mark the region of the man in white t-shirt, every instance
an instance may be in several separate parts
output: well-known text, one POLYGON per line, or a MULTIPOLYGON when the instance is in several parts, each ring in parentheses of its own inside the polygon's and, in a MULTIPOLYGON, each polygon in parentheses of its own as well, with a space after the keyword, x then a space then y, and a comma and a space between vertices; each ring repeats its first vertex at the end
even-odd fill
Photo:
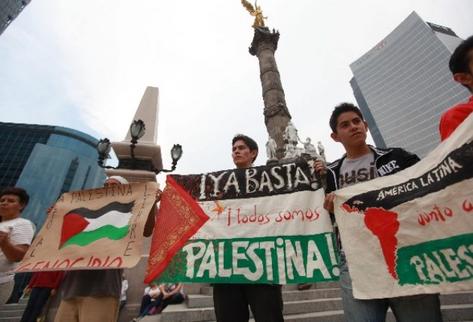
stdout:
POLYGON ((22 260, 32 240, 34 234, 35 228, 32 222, 26 219, 20 217, 22 211, 28 203, 29 197, 25 190, 20 188, 6 188, 0 194, 0 251, 0 304, 4 304, 8 298, 14 286, 14 273, 12 272, 15 268, 18 262, 22 260))

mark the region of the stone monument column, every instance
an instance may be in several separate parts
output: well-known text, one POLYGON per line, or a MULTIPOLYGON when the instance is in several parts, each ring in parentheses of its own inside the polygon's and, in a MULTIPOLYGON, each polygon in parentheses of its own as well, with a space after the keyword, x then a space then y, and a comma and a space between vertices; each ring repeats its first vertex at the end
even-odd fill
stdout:
MULTIPOLYGON (((132 121, 140 119, 144 121, 146 128, 144 136, 140 138, 134 149, 134 158, 132 158, 130 147, 131 135, 129 129, 124 140, 120 142, 112 142, 112 146, 119 161, 119 166, 115 169, 106 169, 107 176, 118 175, 125 177, 130 182, 143 182, 152 181, 156 182, 156 175, 152 170, 153 168, 162 169, 162 164, 161 149, 157 142, 159 101, 158 103, 159 91, 157 87, 147 87, 132 121)), ((135 267, 124 270, 129 286, 127 293, 127 303, 121 313, 119 319, 120 322, 126 322, 137 316, 141 302, 145 285, 144 280, 148 257, 151 241, 151 237, 144 239, 144 247, 141 259, 135 267)))
POLYGON ((285 144, 283 136, 286 127, 291 118, 289 111, 286 104, 285 96, 274 54, 277 48, 280 33, 274 30, 270 31, 268 27, 255 27, 253 40, 249 49, 250 54, 257 57, 259 61, 260 71, 260 76, 262 87, 262 92, 264 103, 264 113, 265 123, 269 136, 275 140, 277 145, 276 156, 278 160, 284 158, 284 146, 285 144))

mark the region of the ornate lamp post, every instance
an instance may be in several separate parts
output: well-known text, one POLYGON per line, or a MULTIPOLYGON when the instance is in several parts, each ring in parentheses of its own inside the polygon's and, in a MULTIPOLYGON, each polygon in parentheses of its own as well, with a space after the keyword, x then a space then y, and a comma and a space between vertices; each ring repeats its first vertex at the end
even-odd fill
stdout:
POLYGON ((103 168, 109 167, 104 165, 104 160, 108 158, 111 150, 111 143, 108 138, 103 138, 105 139, 100 139, 98 143, 96 148, 98 152, 99 157, 98 162, 99 166, 103 168))
POLYGON ((134 120, 130 126, 130 133, 132 138, 131 141, 130 149, 132 159, 135 159, 134 152, 135 147, 138 142, 138 141, 145 133, 146 128, 144 122, 141 120, 134 120))
POLYGON ((174 144, 171 150, 172 165, 171 169, 161 169, 154 172, 157 174, 160 172, 170 172, 174 171, 177 165, 178 160, 181 158, 183 152, 182 147, 180 144, 174 144))
MULTIPOLYGON (((136 170, 143 170, 141 165, 138 169, 137 165, 143 160, 136 159, 134 151, 139 139, 142 138, 145 133, 146 129, 145 123, 141 120, 134 120, 130 126, 130 132, 131 138, 130 143, 130 150, 131 162, 126 162, 126 167, 120 163, 118 167, 108 166, 104 164, 104 160, 108 158, 112 147, 110 140, 106 138, 99 140, 96 148, 98 152, 98 165, 103 168, 108 169, 130 168, 136 170)), ((161 172, 171 172, 175 170, 177 163, 181 157, 183 152, 182 146, 179 144, 175 144, 171 150, 172 165, 171 169, 157 169, 151 164, 147 165, 145 170, 151 171, 158 175, 161 172)))

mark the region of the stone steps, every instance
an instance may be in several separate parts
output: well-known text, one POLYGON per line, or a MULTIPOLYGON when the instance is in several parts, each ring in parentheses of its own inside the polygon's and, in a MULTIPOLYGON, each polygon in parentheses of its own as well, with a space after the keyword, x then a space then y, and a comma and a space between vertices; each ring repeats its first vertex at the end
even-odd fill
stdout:
POLYGON ((26 307, 26 303, 17 303, 13 304, 6 304, 0 305, 0 311, 7 310, 22 310, 26 307))
MULTIPOLYGON (((330 310, 319 312, 314 312, 291 314, 285 314, 285 322, 344 322, 343 310, 330 310)), ((167 316, 164 311, 161 315, 152 316, 148 316, 141 320, 143 322, 155 322, 178 321, 182 322, 201 321, 215 321, 214 313, 206 309, 186 309, 193 314, 199 314, 200 319, 189 319, 190 315, 175 314, 167 316), (174 320, 170 318, 177 318, 174 320)), ((473 304, 461 304, 457 305, 442 305, 443 322, 473 322, 473 304)), ((389 322, 395 322, 395 318, 391 311, 389 311, 386 321, 389 322)), ((250 319, 250 322, 255 322, 255 319, 250 319)))
POLYGON ((19 303, 9 304, 4 304, 0 305, 0 322, 18 322, 20 321, 27 303, 28 302, 28 298, 23 298, 25 299, 20 299, 19 303))
POLYGON ((2 317, 10 317, 8 318, 19 317, 17 316, 21 317, 23 313, 24 310, 22 309, 20 310, 2 310, 0 314, 1 314, 2 317))
MULTIPOLYGON (((339 289, 339 283, 337 282, 324 282, 322 283, 312 284, 312 288, 308 290, 313 290, 328 289, 326 288, 332 289, 336 288, 339 289)), ((212 295, 212 291, 213 289, 212 287, 207 285, 208 286, 202 286, 198 292, 187 292, 187 290, 188 286, 185 286, 186 293, 189 294, 197 294, 208 295, 212 295)), ((291 284, 287 285, 283 285, 282 287, 282 292, 289 291, 298 291, 297 289, 297 285, 295 284, 291 284)))
MULTIPOLYGON (((311 289, 304 291, 292 290, 294 291, 283 291, 283 302, 300 301, 313 299, 334 298, 340 298, 340 288, 325 288, 323 289, 311 289)), ((188 308, 211 307, 213 306, 213 299, 210 291, 210 295, 200 294, 192 294, 188 295, 187 304, 188 308)))
MULTIPOLYGON (((343 321, 343 314, 339 288, 324 288, 310 289, 305 291, 283 290, 284 308, 285 321, 318 321, 322 322, 339 321, 343 321)), ((212 296, 201 294, 189 295, 188 303, 168 306, 164 312, 159 316, 148 317, 142 322, 149 321, 159 321, 163 322, 180 321, 196 322, 205 321, 215 321, 212 296)), ((444 321, 473 321, 473 292, 456 292, 441 295, 442 313, 444 317, 444 321)), ((395 321, 394 316, 389 311, 387 321, 395 321)), ((212 293, 207 289, 203 290, 204 293, 212 293)))
MULTIPOLYGON (((345 322, 342 310, 337 310, 335 311, 331 311, 308 313, 289 315, 284 317, 286 322, 345 322)), ((473 322, 473 304, 466 305, 442 305, 441 309, 444 322, 473 322)), ((396 322, 395 318, 392 312, 389 309, 387 316, 386 322, 396 322)), ((254 319, 250 319, 250 322, 255 322, 254 319)))
MULTIPOLYGON (((317 284, 317 288, 302 291, 296 290, 296 286, 283 286, 284 311, 285 321, 292 322, 344 322, 340 293, 337 283, 324 283, 324 285, 317 284)), ((170 305, 160 315, 148 316, 140 321, 145 322, 192 322, 215 321, 215 316, 213 307, 212 288, 205 286, 201 290, 202 294, 190 294, 187 302, 179 305, 170 305)), ((473 292, 462 291, 441 295, 442 311, 444 322, 473 322, 473 292)), ((28 299, 23 299, 17 304, 0 305, 0 322, 19 322, 28 299)), ((393 314, 389 310, 387 322, 396 322, 393 314)))

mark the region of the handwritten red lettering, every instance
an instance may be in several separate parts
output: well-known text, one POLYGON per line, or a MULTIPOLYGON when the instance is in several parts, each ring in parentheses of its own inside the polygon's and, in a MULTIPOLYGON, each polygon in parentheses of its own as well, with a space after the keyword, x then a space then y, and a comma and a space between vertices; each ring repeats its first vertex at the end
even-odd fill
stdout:
POLYGON ((68 268, 70 265, 70 260, 68 259, 63 260, 61 263, 58 263, 60 264, 56 267, 59 268, 68 268), (65 264, 64 266, 62 265, 65 264))
POLYGON ((85 259, 82 257, 81 257, 76 259, 71 263, 70 267, 72 267, 78 263, 79 262, 85 259))
POLYGON ((39 261, 37 262, 33 265, 32 269, 36 269, 40 267, 43 263, 46 263, 43 261, 39 261))
POLYGON ((469 212, 473 211, 473 204, 468 200, 464 200, 463 205, 462 203, 462 207, 465 212, 469 212))
POLYGON ((230 226, 231 224, 231 218, 232 208, 228 208, 227 217, 227 226, 230 226))
POLYGON ((423 226, 425 226, 431 222, 435 221, 438 222, 445 222, 447 217, 453 217, 453 212, 451 208, 445 207, 442 208, 436 205, 435 205, 431 211, 427 212, 423 212, 418 214, 418 223, 423 226))
MULTIPOLYGON (((56 260, 52 266, 52 268, 56 268, 58 266, 59 260, 56 260)), ((48 268, 50 266, 48 266, 50 262, 48 262, 47 264, 48 268)))
POLYGON ((296 209, 298 210, 288 210, 280 212, 279 211, 278 217, 274 220, 279 223, 285 221, 289 221, 299 219, 302 221, 309 221, 309 222, 317 220, 320 216, 319 212, 315 209, 314 210, 310 209, 305 210, 305 211, 301 209, 296 209))
POLYGON ((23 265, 22 265, 18 267, 17 267, 16 271, 21 272, 21 271, 25 271, 29 270, 29 268, 31 265, 31 263, 27 263, 23 265))
POLYGON ((121 268, 123 264, 123 259, 121 256, 113 257, 109 256, 102 258, 91 256, 87 258, 82 257, 70 258, 60 260, 56 259, 55 261, 36 261, 32 263, 27 263, 17 268, 16 271, 41 271, 64 270, 68 270, 84 268, 90 267, 99 268, 121 268))
POLYGON ((100 267, 102 266, 102 262, 99 258, 95 257, 94 259, 93 257, 90 267, 100 267))
POLYGON ((117 265, 116 263, 114 267, 113 265, 113 267, 119 268, 123 265, 122 264, 123 261, 121 257, 115 257, 117 258, 113 259, 107 267, 112 267, 113 264, 116 262, 117 262, 117 265))
MULTIPOLYGON (((236 224, 242 225, 245 224, 256 224, 261 225, 266 224, 270 222, 269 214, 266 214, 258 213, 256 205, 255 205, 251 214, 242 214, 241 208, 237 208, 236 211, 236 224)), ((233 212, 231 208, 228 208, 227 215, 227 226, 230 226, 232 223, 232 219, 233 212)))

